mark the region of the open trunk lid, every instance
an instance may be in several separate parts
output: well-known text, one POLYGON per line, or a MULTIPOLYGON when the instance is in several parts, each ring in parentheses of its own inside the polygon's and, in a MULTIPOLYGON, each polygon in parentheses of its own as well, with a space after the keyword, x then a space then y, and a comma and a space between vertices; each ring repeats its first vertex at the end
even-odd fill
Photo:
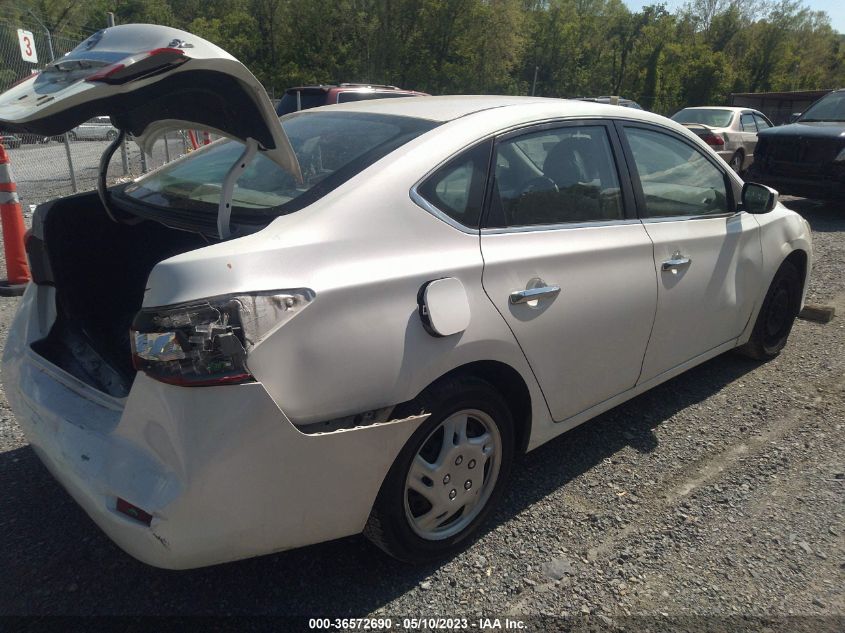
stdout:
POLYGON ((715 128, 699 123, 683 123, 682 125, 686 128, 691 132, 699 136, 704 136, 712 133, 715 128))
POLYGON ((158 136, 170 130, 193 128, 207 130, 244 142, 253 139, 268 156, 297 179, 301 177, 296 157, 264 88, 244 65, 224 50, 195 35, 165 25, 129 24, 102 29, 84 41, 68 54, 47 65, 43 71, 18 83, 0 96, 0 128, 49 136, 60 134, 96 116, 109 116, 115 126, 134 135, 146 152, 158 136))

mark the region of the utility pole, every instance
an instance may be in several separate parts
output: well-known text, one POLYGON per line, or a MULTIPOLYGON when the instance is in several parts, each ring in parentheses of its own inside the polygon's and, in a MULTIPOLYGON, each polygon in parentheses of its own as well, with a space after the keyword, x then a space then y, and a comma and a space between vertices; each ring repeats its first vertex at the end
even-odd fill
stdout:
POLYGON ((539 66, 535 66, 535 69, 533 81, 532 85, 531 96, 535 96, 535 91, 537 82, 539 66))
POLYGON ((35 14, 31 9, 27 9, 27 11, 30 15, 38 24, 44 31, 46 35, 47 39, 49 57, 51 62, 54 61, 54 53, 51 33, 49 29, 35 14))

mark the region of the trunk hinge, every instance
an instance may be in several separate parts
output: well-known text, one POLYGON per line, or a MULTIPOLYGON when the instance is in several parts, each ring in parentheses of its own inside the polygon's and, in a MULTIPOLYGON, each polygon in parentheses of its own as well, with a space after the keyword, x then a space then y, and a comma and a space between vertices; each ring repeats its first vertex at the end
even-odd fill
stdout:
POLYGON ((228 239, 231 234, 230 225, 232 197, 236 181, 251 163, 258 151, 258 141, 247 137, 245 150, 229 170, 224 179, 218 208, 217 221, 218 234, 221 240, 228 239))

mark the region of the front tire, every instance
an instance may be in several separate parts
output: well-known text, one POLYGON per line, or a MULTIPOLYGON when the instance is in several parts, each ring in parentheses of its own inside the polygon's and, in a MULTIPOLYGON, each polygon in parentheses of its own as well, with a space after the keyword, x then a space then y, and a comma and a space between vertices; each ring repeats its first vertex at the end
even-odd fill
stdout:
POLYGON ((765 297, 750 339, 746 344, 738 348, 739 352, 757 360, 769 360, 778 356, 786 343, 799 310, 802 282, 798 269, 791 262, 785 261, 778 270, 765 297))
POLYGON ((514 426, 511 411, 499 392, 485 381, 474 377, 460 377, 436 383, 413 401, 398 408, 393 417, 405 417, 425 412, 431 415, 411 437, 397 457, 382 486, 364 531, 365 536, 388 554, 405 562, 420 563, 438 559, 453 553, 465 546, 500 498, 511 470, 514 452, 514 426))

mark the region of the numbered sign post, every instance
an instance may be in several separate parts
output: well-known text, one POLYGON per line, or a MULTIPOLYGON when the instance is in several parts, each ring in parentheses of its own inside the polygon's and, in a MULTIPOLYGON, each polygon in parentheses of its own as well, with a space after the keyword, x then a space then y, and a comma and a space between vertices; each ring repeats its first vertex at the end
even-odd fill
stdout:
POLYGON ((38 63, 38 59, 33 35, 31 32, 21 29, 17 30, 22 57, 25 62, 38 63))

